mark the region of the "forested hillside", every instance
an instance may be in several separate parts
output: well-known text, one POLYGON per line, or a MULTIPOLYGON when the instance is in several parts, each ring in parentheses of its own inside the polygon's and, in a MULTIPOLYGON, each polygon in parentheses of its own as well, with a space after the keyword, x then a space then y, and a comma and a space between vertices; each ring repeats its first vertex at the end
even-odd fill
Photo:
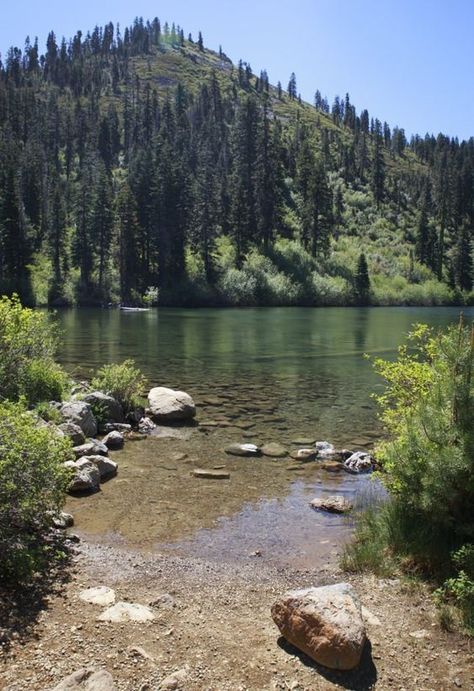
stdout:
POLYGON ((198 305, 307 304, 437 304, 472 301, 472 244, 474 221, 474 138, 463 142, 440 135, 406 139, 404 131, 381 122, 365 110, 358 112, 348 97, 335 99, 332 105, 316 91, 314 105, 301 102, 294 74, 286 86, 272 86, 265 71, 256 76, 245 62, 234 66, 224 53, 206 50, 202 37, 185 37, 182 28, 137 20, 122 33, 111 24, 60 42, 50 33, 44 55, 28 38, 23 50, 12 48, 0 66, 0 294, 17 292, 24 302, 34 304, 103 304, 111 301, 198 305))

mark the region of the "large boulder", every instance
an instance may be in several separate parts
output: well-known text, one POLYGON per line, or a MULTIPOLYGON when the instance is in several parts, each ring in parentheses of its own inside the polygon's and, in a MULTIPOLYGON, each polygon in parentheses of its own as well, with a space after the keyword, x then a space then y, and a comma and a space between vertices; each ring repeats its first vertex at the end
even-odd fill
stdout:
POLYGON ((100 391, 93 391, 85 396, 84 400, 94 408, 101 410, 102 414, 101 417, 105 419, 106 421, 111 422, 124 423, 124 415, 122 407, 118 401, 115 398, 100 391))
POLYGON ((94 437, 97 433, 97 422, 88 403, 84 401, 70 401, 63 404, 60 410, 62 417, 67 421, 72 422, 80 427, 86 437, 94 437))
POLYGON ((89 492, 88 493, 99 491, 100 481, 100 472, 96 465, 86 459, 81 459, 78 461, 67 461, 64 465, 73 471, 70 483, 68 487, 68 492, 72 494, 89 492))
POLYGON ((76 466, 82 463, 87 464, 93 464, 99 472, 100 476, 100 481, 106 480, 116 475, 117 474, 118 464, 109 458, 99 455, 92 455, 82 458, 76 462, 76 466))
POLYGON ((109 449, 119 449, 123 447, 124 443, 124 437, 122 433, 118 431, 113 430, 106 435, 102 441, 103 445, 104 445, 109 449))
POLYGON ((62 431, 65 436, 69 438, 74 446, 78 446, 84 444, 86 438, 81 428, 76 424, 72 422, 66 422, 59 425, 59 429, 62 431))
POLYGON ((283 635, 289 642, 312 658, 315 662, 331 669, 348 670, 355 668, 360 662, 366 639, 366 634, 360 604, 351 586, 345 582, 336 585, 289 591, 273 605, 271 610, 273 619, 283 635))
POLYGON ((116 689, 112 676, 108 671, 90 667, 78 670, 62 680, 52 691, 115 691, 116 689))
POLYGON ((182 391, 177 391, 164 387, 156 387, 151 389, 148 395, 148 400, 151 418, 161 422, 170 421, 179 421, 192 419, 196 413, 195 405, 193 400, 190 395, 182 391))

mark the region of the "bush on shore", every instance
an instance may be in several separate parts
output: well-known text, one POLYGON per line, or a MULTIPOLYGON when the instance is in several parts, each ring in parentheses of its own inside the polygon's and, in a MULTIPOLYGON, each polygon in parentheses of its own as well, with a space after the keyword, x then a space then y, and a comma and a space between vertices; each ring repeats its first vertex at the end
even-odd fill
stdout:
POLYGON ((474 633, 474 460, 474 332, 461 321, 459 325, 437 334, 426 326, 417 326, 409 338, 408 344, 401 347, 396 362, 375 359, 375 368, 387 383, 386 390, 378 399, 382 412, 381 416, 389 437, 377 447, 376 453, 383 470, 379 475, 389 494, 388 501, 362 514, 355 536, 344 557, 346 567, 356 569, 370 568, 379 571, 396 565, 427 577, 441 585, 437 596, 460 606, 467 629, 474 633))
POLYGON ((43 401, 60 400, 67 384, 67 377, 61 367, 54 362, 58 337, 56 329, 46 314, 22 306, 17 296, 9 297, 0 297, 0 399, 17 400, 23 396, 30 405, 43 401))
POLYGON ((60 436, 48 427, 37 427, 34 414, 26 409, 22 403, 6 402, 0 404, 0 580, 7 582, 20 582, 27 579, 35 572, 42 569, 51 557, 51 547, 45 538, 52 524, 52 516, 60 510, 64 501, 69 475, 63 464, 71 455, 69 439, 60 436))
POLYGON ((129 411, 140 404, 142 394, 146 384, 146 379, 138 368, 135 367, 135 363, 133 359, 128 359, 120 363, 116 363, 105 365, 99 369, 91 382, 92 388, 103 392, 115 398, 121 405, 125 413, 129 411))

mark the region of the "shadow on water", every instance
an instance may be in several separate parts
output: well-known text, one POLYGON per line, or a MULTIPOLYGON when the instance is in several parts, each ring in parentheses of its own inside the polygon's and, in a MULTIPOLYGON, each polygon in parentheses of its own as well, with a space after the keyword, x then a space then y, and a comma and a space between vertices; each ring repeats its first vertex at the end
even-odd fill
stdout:
POLYGON ((377 681, 377 671, 372 656, 372 647, 369 640, 366 641, 363 652, 361 661, 356 669, 348 671, 342 671, 332 670, 317 664, 310 657, 303 653, 287 641, 284 637, 280 637, 277 642, 280 648, 289 654, 296 657, 308 668, 312 669, 327 680, 339 687, 353 691, 369 691, 374 688, 377 681))

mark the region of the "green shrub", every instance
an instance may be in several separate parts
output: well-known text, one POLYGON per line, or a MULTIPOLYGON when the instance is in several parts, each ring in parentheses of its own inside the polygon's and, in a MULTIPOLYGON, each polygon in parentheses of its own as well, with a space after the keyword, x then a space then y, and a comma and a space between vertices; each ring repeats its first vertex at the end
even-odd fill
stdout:
POLYGON ((26 363, 19 371, 18 384, 18 392, 20 396, 24 397, 31 406, 39 402, 52 401, 61 401, 68 382, 66 374, 62 368, 52 360, 46 359, 35 359, 26 363))
MULTIPOLYGON (((444 585, 442 592, 461 606, 467 626, 474 630, 474 463, 474 333, 460 321, 460 325, 436 334, 425 325, 418 325, 410 335, 408 344, 400 347, 397 361, 391 363, 377 358, 373 366, 387 383, 384 393, 377 398, 382 410, 381 418, 388 433, 388 439, 379 444, 376 450, 377 458, 383 469, 380 477, 391 497, 374 515, 363 515, 356 531, 356 538, 346 557, 348 563, 363 565, 365 545, 372 540, 381 560, 387 551, 406 569, 425 575, 444 585)), ((366 566, 376 559, 366 559, 366 566)))
POLYGON ((48 557, 48 548, 43 539, 51 525, 51 512, 58 512, 62 506, 70 474, 62 464, 69 458, 71 446, 69 440, 56 434, 48 427, 36 427, 33 414, 27 411, 22 403, 0 403, 0 580, 23 580, 44 565, 48 557))
POLYGON ((61 424, 64 420, 59 410, 46 401, 38 402, 34 407, 34 412, 42 419, 47 422, 51 422, 57 425, 61 424))
POLYGON ((128 412, 134 407, 140 404, 140 396, 146 384, 146 379, 130 358, 121 363, 106 365, 100 368, 91 382, 91 386, 95 389, 104 392, 119 401, 123 408, 124 412, 128 412))
POLYGON ((58 390, 61 377, 58 366, 54 364, 53 358, 56 351, 57 341, 57 330, 45 313, 22 307, 18 298, 15 296, 11 298, 5 297, 0 298, 0 399, 17 400, 22 393, 29 399, 28 383, 34 386, 30 396, 33 402, 37 401, 39 393, 48 389, 48 381, 53 389, 58 390))

